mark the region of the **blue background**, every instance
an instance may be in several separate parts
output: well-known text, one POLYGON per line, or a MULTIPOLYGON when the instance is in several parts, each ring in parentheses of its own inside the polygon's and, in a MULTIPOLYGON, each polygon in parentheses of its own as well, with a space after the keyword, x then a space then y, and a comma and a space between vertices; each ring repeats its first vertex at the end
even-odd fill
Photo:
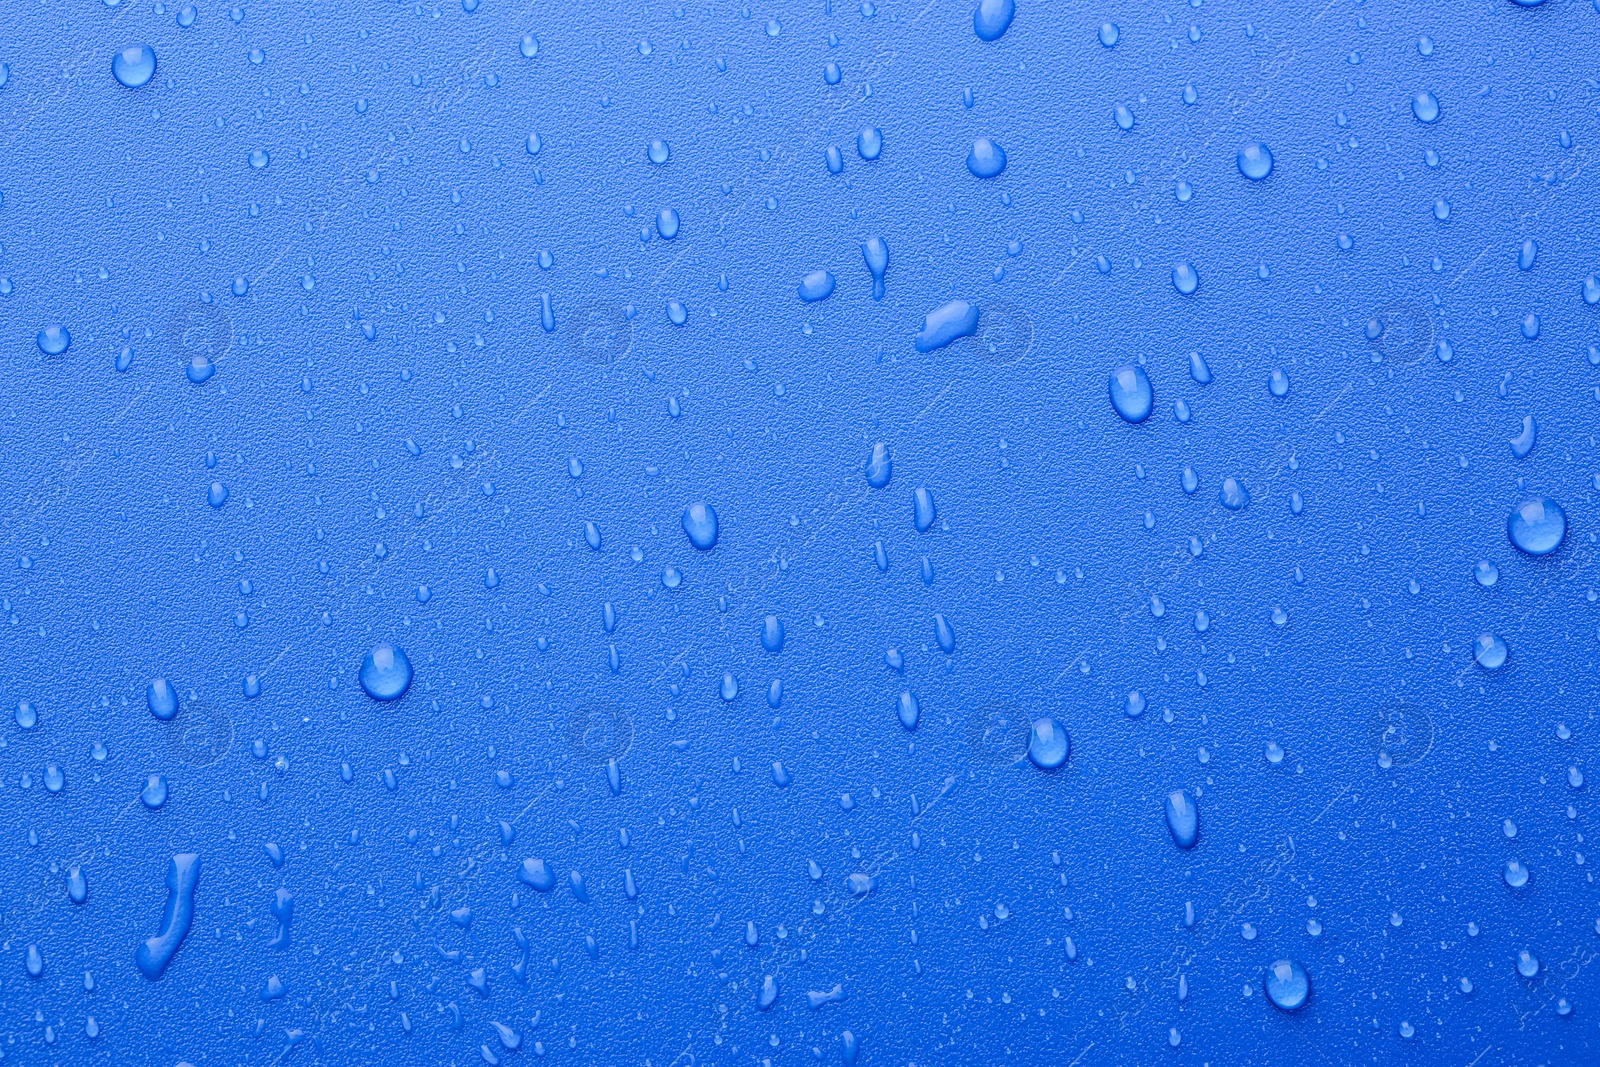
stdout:
POLYGON ((1 694, 7 710, 0 759, 0 1052, 16 1064, 461 1063, 499 1057, 639 1065, 840 1062, 842 1029, 861 1039, 861 1063, 1575 1063, 1600 1055, 1589 785, 1596 685, 1595 522, 1600 321, 1582 286, 1597 269, 1600 12, 1588 3, 1021 4, 1004 37, 979 41, 966 3, 607 5, 204 5, 185 29, 174 5, 9 4, 0 105, 1 694), (202 855, 195 926, 160 982, 133 967, 134 947, 158 929, 170 856, 202 855), (1523 557, 1506 540, 1506 515, 1538 494, 1566 507, 1567 541, 1553 557, 1523 557), (404 700, 378 705, 356 685, 360 658, 380 640, 402 645, 417 671, 404 700), (910 340, 929 310, 967 298, 1000 332, 920 354, 910 340), (1071 732, 1071 761, 1049 775, 1014 759, 1017 726, 1045 714, 1071 732), (1106 376, 1130 361, 1149 371, 1156 412, 1136 427, 1111 410, 1106 376), (158 675, 215 731, 176 745, 143 700, 158 675), (1262 997, 1263 968, 1283 956, 1305 964, 1314 995, 1292 1016, 1262 997), (1199 847, 1173 847, 1161 803, 1177 787, 1199 798, 1199 847), (586 877, 589 902, 515 881, 526 856, 586 877), (143 42, 160 58, 150 85, 119 86, 110 57, 143 42), (693 500, 716 507, 721 540, 699 553, 678 525, 693 500), (885 297, 874 302, 859 243, 879 235, 891 249, 885 297), (979 181, 964 164, 976 136, 1004 146, 1005 173, 979 181), (1241 178, 1234 154, 1257 139, 1276 157, 1264 183, 1241 178), (290 948, 269 948, 278 888, 296 898, 290 948), (1488 631, 1512 650, 1498 672, 1473 663, 1472 641, 1488 631), (895 457, 889 486, 869 488, 864 463, 880 439, 895 457), (838 278, 830 299, 804 305, 795 287, 817 268, 838 278), (618 719, 605 739, 570 737, 572 712, 618 719), (593 746, 626 739, 615 796, 593 746), (1521 461, 1506 444, 1530 414, 1539 440, 1521 461), (926 534, 911 522, 915 487, 939 505, 926 534), (531 941, 528 982, 515 979, 513 925, 531 941), (67 326, 68 351, 43 355, 35 331, 67 326), (1216 496, 1230 475, 1253 495, 1237 513, 1216 496), (139 803, 148 774, 170 783, 161 810, 139 803), (895 716, 902 689, 922 705, 914 735, 895 716), (767 614, 786 626, 780 653, 758 642, 767 614), (883 130, 877 161, 855 150, 865 125, 883 130), (1441 101, 1437 123, 1413 117, 1418 90, 1441 101), (1193 296, 1170 283, 1177 261, 1200 273, 1193 296), (184 370, 201 349, 217 370, 199 385, 184 370), (1515 892, 1501 877, 1511 857, 1533 872, 1515 892), (675 240, 654 233, 659 208, 681 216, 675 240), (952 654, 934 643, 936 613, 955 628, 952 654), (81 907, 64 888, 74 865, 89 882, 81 907), (1188 353, 1202 352, 1216 380, 1194 382, 1188 353), (185 752, 232 741, 212 766, 185 752))

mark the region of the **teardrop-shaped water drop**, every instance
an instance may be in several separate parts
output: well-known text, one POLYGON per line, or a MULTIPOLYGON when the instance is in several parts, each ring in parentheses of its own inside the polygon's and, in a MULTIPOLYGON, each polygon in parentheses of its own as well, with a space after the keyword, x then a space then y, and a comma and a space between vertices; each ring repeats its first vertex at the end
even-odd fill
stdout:
POLYGON ((1182 849, 1192 849, 1197 842, 1198 828, 1198 812, 1194 799, 1187 790, 1179 789, 1169 793, 1165 802, 1165 813, 1168 829, 1175 844, 1182 849))

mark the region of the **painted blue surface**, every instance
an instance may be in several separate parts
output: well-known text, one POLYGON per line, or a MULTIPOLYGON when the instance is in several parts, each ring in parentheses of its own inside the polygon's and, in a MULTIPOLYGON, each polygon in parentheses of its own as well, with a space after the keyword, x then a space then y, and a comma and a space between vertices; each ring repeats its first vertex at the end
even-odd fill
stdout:
POLYGON ((1593 880, 1600 294, 1596 167, 1600 11, 1591 2, 1313 5, 820 2, 802 6, 223 5, 14 5, 0 47, 0 700, 0 1054, 16 1064, 721 1064, 1580 1063, 1600 1058, 1600 905, 1593 880), (1133 366, 1150 382, 1149 417, 1119 418, 1107 382, 1133 366), (917 338, 927 316, 960 301, 949 336, 917 338))

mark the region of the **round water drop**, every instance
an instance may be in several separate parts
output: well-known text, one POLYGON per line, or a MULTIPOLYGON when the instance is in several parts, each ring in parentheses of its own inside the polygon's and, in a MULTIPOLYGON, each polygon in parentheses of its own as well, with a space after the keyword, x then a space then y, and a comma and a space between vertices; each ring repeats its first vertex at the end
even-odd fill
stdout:
POLYGON ((836 284, 834 276, 826 270, 815 270, 805 275, 799 283, 798 292, 800 299, 804 302, 815 302, 828 298, 833 292, 836 284))
POLYGON ((1518 972, 1522 977, 1531 979, 1537 976, 1541 965, 1539 960, 1531 951, 1524 949, 1518 953, 1516 964, 1518 972))
POLYGON ((249 164, 253 169, 261 170, 268 166, 270 162, 270 156, 265 150, 257 148, 251 151, 248 158, 249 164))
POLYGON ((1527 885, 1530 875, 1528 869, 1518 860, 1514 858, 1507 860, 1504 869, 1504 880, 1508 887, 1515 889, 1519 889, 1527 885))
POLYGON ((229 491, 225 485, 219 481, 213 481, 207 489, 207 501, 210 506, 216 509, 223 507, 229 496, 229 491))
POLYGON ((1508 656, 1508 647, 1504 640, 1497 635, 1485 633, 1478 636, 1474 642, 1474 660, 1486 670, 1494 671, 1504 665, 1508 656))
POLYGON ((858 135, 857 143, 858 152, 862 159, 870 161, 878 159, 881 153, 883 145, 883 137, 881 131, 876 127, 869 126, 862 129, 858 135))
POLYGON ((1181 849, 1192 849, 1197 842, 1198 830, 1198 811, 1193 797, 1187 790, 1179 789, 1169 793, 1165 802, 1165 815, 1168 828, 1174 842, 1181 849))
POLYGON ((1005 168, 1007 160, 1005 153, 999 144, 988 137, 979 137, 974 141, 967 157, 966 164, 970 173, 981 179, 991 178, 999 175, 1005 168))
POLYGON ((359 682, 363 690, 373 699, 383 701, 397 700, 406 693, 412 681, 413 671, 406 653, 398 647, 385 642, 377 645, 364 657, 359 672, 359 682))
POLYGON ((147 777, 147 781, 140 794, 141 801, 148 810, 156 810, 165 805, 169 795, 168 785, 165 778, 158 774, 152 774, 147 777))
POLYGON ((1125 706, 1125 713, 1128 718, 1135 719, 1140 718, 1147 709, 1148 703, 1146 699, 1139 690, 1132 690, 1127 695, 1125 706))
POLYGON ((1136 120, 1133 112, 1125 105, 1120 103, 1115 106, 1113 114, 1116 125, 1124 131, 1130 130, 1135 124, 1136 120))
POLYGON ((1273 156, 1267 146, 1258 141, 1250 141, 1243 145, 1237 153, 1236 164, 1240 173, 1249 180, 1258 182, 1263 180, 1270 175, 1273 165, 1273 156))
POLYGON ((519 51, 524 58, 533 58, 539 53, 539 43, 537 39, 533 34, 529 33, 524 35, 521 39, 519 45, 519 51))
POLYGON ((1286 374, 1280 369, 1274 368, 1269 376, 1269 389, 1274 397, 1284 397, 1289 390, 1289 380, 1286 374))
POLYGON ((980 0, 978 7, 974 10, 973 19, 974 32, 982 41, 989 42, 997 40, 1006 32, 1015 15, 1015 0, 980 0))
POLYGON ((1437 121, 1440 116, 1440 106, 1437 98, 1431 91, 1423 90, 1418 92, 1412 97, 1411 106, 1414 115, 1418 121, 1429 124, 1437 121))
POLYGON ((147 84, 153 77, 156 70, 157 60, 154 50, 149 45, 132 45, 116 53, 112 60, 112 72, 117 82, 128 88, 138 88, 147 84))
POLYGON ((1033 764, 1041 769, 1049 770, 1058 768, 1066 762, 1070 753, 1070 739, 1064 727, 1058 720, 1047 716, 1035 720, 1031 727, 1027 752, 1028 757, 1033 764))
POLYGON ((1111 402, 1118 415, 1128 422, 1138 424, 1148 418, 1153 408, 1153 389, 1146 373, 1140 366, 1130 364, 1122 366, 1112 373, 1109 380, 1109 393, 1111 402))
POLYGON ((160 720, 167 721, 174 718, 179 706, 176 692, 166 679, 158 677, 148 683, 146 693, 147 705, 152 715, 160 720))
POLYGON ((680 220, 677 212, 671 208, 662 208, 658 213, 656 221, 657 232, 663 240, 672 240, 678 235, 680 228, 680 220))
POLYGON ((1237 479, 1231 476, 1224 479, 1219 492, 1219 501, 1224 507, 1235 511, 1243 509, 1250 501, 1250 496, 1246 487, 1237 479))
POLYGON ((1498 570, 1494 564, 1486 560, 1481 560, 1473 566, 1473 576, 1480 586, 1485 588, 1492 587, 1498 580, 1498 570))
POLYGON ((1264 977, 1264 990, 1269 1001, 1281 1011, 1291 1012, 1303 1007, 1310 995, 1309 975, 1297 961, 1282 958, 1268 968, 1264 977))
POLYGON ((1194 267, 1185 260, 1174 265, 1171 274, 1172 285, 1180 294, 1191 295, 1197 290, 1199 283, 1199 277, 1194 267))
POLYGON ((197 16, 197 10, 194 4, 188 4, 183 7, 177 12, 176 19, 177 24, 183 28, 190 28, 194 23, 197 16))
POLYGON ((1108 21, 1101 23, 1098 29, 1098 38, 1103 47, 1110 48, 1115 47, 1120 38, 1120 28, 1114 23, 1108 21))
POLYGON ((684 511, 681 520, 682 527, 690 542, 696 548, 703 551, 711 549, 717 542, 719 532, 717 515, 711 506, 702 502, 691 503, 684 511))
POLYGON ((33 704, 25 699, 18 703, 15 713, 15 720, 19 728, 23 730, 30 730, 36 727, 38 722, 38 715, 37 710, 33 704))
POLYGON ((71 336, 66 327, 57 325, 47 327, 37 332, 36 339, 37 346, 44 354, 53 356, 65 353, 71 342, 71 336))
POLYGON ((215 374, 215 365, 211 359, 203 354, 195 354, 185 369, 186 376, 192 384, 202 384, 215 374))
POLYGON ((1507 533, 1512 544, 1520 550, 1531 555, 1544 555, 1553 552, 1563 541, 1567 525, 1564 511, 1552 498, 1544 497, 1527 500, 1513 511, 1507 521, 1507 533))
POLYGON ((892 473, 892 456, 886 442, 874 442, 866 467, 866 476, 870 486, 874 488, 883 488, 889 483, 892 473))
POLYGON ((657 165, 665 164, 670 158, 671 151, 669 143, 659 137, 650 141, 647 147, 647 157, 650 163, 657 165))

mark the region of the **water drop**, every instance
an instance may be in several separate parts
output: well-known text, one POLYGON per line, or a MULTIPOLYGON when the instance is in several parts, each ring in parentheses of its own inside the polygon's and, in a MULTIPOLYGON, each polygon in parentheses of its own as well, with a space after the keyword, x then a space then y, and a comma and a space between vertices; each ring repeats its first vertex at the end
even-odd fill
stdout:
POLYGON ((1116 411, 1125 421, 1137 424, 1148 418, 1153 408, 1153 389, 1146 373, 1142 367, 1130 364, 1122 366, 1112 373, 1109 380, 1109 392, 1111 403, 1116 411))
POLYGON ((703 551, 711 549, 717 543, 719 531, 717 515, 711 506, 702 502, 696 502, 689 505, 682 514, 681 525, 691 544, 696 548, 703 551))
POLYGON ((869 485, 874 488, 883 488, 889 483, 892 473, 892 456, 886 443, 880 441, 873 444, 866 468, 866 475, 869 485))
POLYGON ((1567 525, 1564 511, 1552 498, 1544 497, 1527 500, 1511 513, 1507 521, 1507 532, 1512 545, 1529 555, 1546 555, 1556 550, 1563 541, 1567 525))
POLYGON ((1007 30, 1015 15, 1015 0, 981 0, 973 15, 973 25, 975 34, 984 42, 991 42, 1000 38, 1007 30))
POLYGON ((1139 690, 1132 690, 1127 695, 1125 705, 1125 713, 1128 718, 1133 719, 1141 718, 1148 706, 1146 699, 1139 690))
POLYGON ((914 345, 917 351, 926 353, 943 347, 962 337, 969 336, 976 332, 980 312, 978 306, 963 300, 953 300, 930 311, 924 318, 920 329, 914 337, 914 345))
POLYGON ((1028 757, 1038 768, 1048 770, 1058 768, 1066 762, 1070 753, 1070 738, 1062 724, 1052 717, 1042 717, 1032 722, 1027 751, 1028 757))
POLYGON ((1440 115, 1440 106, 1437 98, 1431 91, 1423 90, 1418 92, 1412 97, 1411 106, 1414 115, 1418 121, 1428 124, 1436 122, 1440 115))
POLYGON ((413 677, 413 670, 406 653, 397 646, 387 643, 379 643, 365 656, 359 670, 359 682, 363 690, 373 699, 383 701, 397 700, 407 692, 413 677))
POLYGON ((36 335, 36 343, 41 352, 47 355, 53 356, 62 354, 67 350, 71 342, 71 334, 65 326, 54 325, 40 330, 36 335))
POLYGON ((798 292, 800 299, 804 302, 815 302, 828 298, 833 292, 836 284, 834 276, 826 270, 816 270, 805 275, 799 283, 798 292))
POLYGON ((918 724, 920 709, 918 701, 910 691, 902 691, 898 699, 897 706, 898 717, 906 731, 914 731, 918 724))
POLYGON ((1248 141, 1240 148, 1236 157, 1236 164, 1240 173, 1249 180, 1259 182, 1270 175, 1273 165, 1273 156, 1267 146, 1258 141, 1248 141))
POLYGON ((147 705, 152 715, 159 720, 168 721, 175 717, 178 709, 178 697, 172 686, 164 678, 156 677, 148 683, 146 693, 147 705))
POLYGON ((1290 1012, 1297 1010, 1307 1002, 1310 992, 1309 975, 1297 961, 1282 958, 1271 965, 1264 976, 1264 990, 1269 1001, 1280 1010, 1290 1012))
POLYGON ((1539 250, 1536 241, 1529 237, 1520 245, 1518 253, 1518 265, 1520 270, 1529 271, 1534 267, 1539 250))
POLYGON ((1194 267, 1185 260, 1174 265, 1171 272, 1171 281, 1173 286, 1180 294, 1191 295, 1197 290, 1199 283, 1199 277, 1194 267))
POLYGON ((1478 636, 1474 642, 1474 660, 1486 670, 1494 671, 1504 665, 1508 656, 1508 647, 1504 640, 1497 635, 1486 633, 1478 636))
POLYGON ((864 128, 859 132, 857 140, 858 153, 863 160, 871 161, 879 158, 883 147, 883 136, 879 128, 870 126, 864 128))
POLYGON ((884 282, 889 256, 887 245, 881 237, 873 236, 861 245, 863 257, 873 281, 872 295, 874 300, 882 300, 885 291, 884 282))
POLYGON ((914 510, 914 524, 918 532, 926 532, 932 525, 936 516, 936 505, 930 490, 919 486, 914 492, 913 498, 914 510))
POLYGON ((979 137, 973 142, 966 161, 969 172, 981 179, 991 178, 999 175, 1005 169, 1007 161, 1005 152, 1000 145, 988 137, 979 137))
POLYGON ((146 783, 140 793, 140 799, 146 808, 153 811, 162 808, 167 801, 169 796, 168 784, 164 776, 157 774, 152 774, 147 777, 146 783))
POLYGON ((1193 848, 1197 842, 1198 828, 1198 812, 1194 799, 1187 790, 1179 789, 1169 793, 1165 802, 1165 814, 1168 828, 1174 842, 1179 848, 1187 850, 1193 848))
POLYGON ((1225 508, 1236 511, 1240 510, 1249 504, 1251 498, 1247 489, 1242 483, 1235 478, 1230 476, 1223 480, 1219 493, 1219 501, 1225 508))
POLYGON ((1528 883, 1530 875, 1528 869, 1518 860, 1513 858, 1506 861, 1503 874, 1504 880, 1508 887, 1515 889, 1520 889, 1528 883))
POLYGON ((156 70, 157 60, 154 50, 149 45, 132 45, 116 53, 112 60, 112 72, 118 83, 129 88, 138 88, 147 84, 153 77, 156 70))

